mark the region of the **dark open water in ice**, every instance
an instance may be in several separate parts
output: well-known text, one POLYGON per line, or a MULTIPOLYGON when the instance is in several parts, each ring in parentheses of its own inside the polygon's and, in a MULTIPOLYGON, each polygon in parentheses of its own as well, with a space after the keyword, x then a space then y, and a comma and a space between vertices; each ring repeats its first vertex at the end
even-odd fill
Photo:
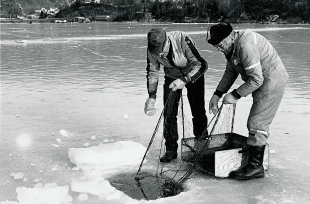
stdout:
MULTIPOLYGON (((159 116, 151 118, 144 115, 143 110, 144 102, 147 97, 145 73, 146 61, 146 34, 152 27, 165 27, 167 31, 176 30, 181 30, 191 34, 203 56, 209 64, 209 69, 206 74, 206 104, 207 104, 223 72, 225 63, 224 57, 205 41, 208 24, 154 24, 122 23, 92 23, 90 24, 1 24, 1 138, 0 142, 1 168, 0 178, 2 183, 2 189, 0 193, 3 197, 0 201, 15 197, 14 191, 17 185, 12 182, 5 183, 10 179, 9 174, 15 171, 24 171, 36 177, 35 173, 29 164, 31 160, 41 161, 42 169, 48 172, 51 164, 56 162, 60 166, 68 162, 67 148, 81 146, 92 136, 96 134, 97 138, 115 140, 132 139, 146 146, 159 116), (75 135, 70 141, 63 139, 63 145, 54 141, 61 136, 58 132, 63 129, 75 135), (28 142, 20 143, 17 138, 24 134, 28 135, 28 142), (55 148, 52 144, 62 145, 63 149, 55 148)), ((308 103, 310 98, 310 25, 272 25, 238 24, 233 26, 237 30, 252 29, 262 34, 272 43, 279 53, 288 71, 290 77, 284 102, 284 112, 293 112, 292 107, 299 106, 294 113, 309 115, 310 111, 308 103)), ((309 129, 309 117, 300 117, 301 129, 309 129)), ((161 97, 163 91, 159 86, 157 106, 159 113, 162 107, 161 97)), ((309 140, 309 131, 307 135, 299 135, 300 145, 309 140)), ((308 163, 303 160, 306 156, 299 152, 305 167, 309 167, 308 163)), ((294 154, 295 147, 291 147, 286 155, 294 154)), ((287 152, 281 145, 276 146, 282 151, 287 152)), ((301 147, 303 151, 308 149, 309 145, 301 147)), ((276 200, 271 194, 268 200, 276 200)), ((96 141, 90 141, 91 145, 95 145, 96 141)), ((289 115, 285 115, 288 119, 292 119, 289 115)), ((247 203, 241 199, 240 203, 247 203)), ((54 179, 52 175, 47 175, 54 179)), ((299 180, 305 178, 301 176, 299 180)))

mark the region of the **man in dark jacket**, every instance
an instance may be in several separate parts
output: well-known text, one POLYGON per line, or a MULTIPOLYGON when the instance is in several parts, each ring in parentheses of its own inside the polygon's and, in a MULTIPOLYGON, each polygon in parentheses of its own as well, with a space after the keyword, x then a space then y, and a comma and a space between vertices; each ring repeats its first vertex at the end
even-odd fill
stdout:
POLYGON ((247 122, 247 126, 249 133, 247 141, 249 155, 248 164, 244 167, 230 173, 230 177, 241 180, 264 177, 263 159, 265 147, 269 134, 269 127, 275 115, 283 97, 285 86, 288 79, 288 74, 277 52, 265 37, 255 32, 248 30, 240 32, 235 32, 230 24, 221 23, 212 26, 208 29, 207 42, 216 47, 219 51, 223 52, 227 60, 226 68, 225 72, 214 93, 209 104, 209 111, 215 113, 218 111, 218 102, 224 93, 227 93, 237 78, 239 74, 244 82, 241 86, 224 96, 223 102, 227 104, 235 104, 242 97, 252 94, 253 102, 247 122))
MULTIPOLYGON (((194 135, 198 138, 200 138, 207 127, 207 120, 204 97, 204 74, 208 67, 207 62, 202 58, 197 49, 194 42, 190 36, 181 31, 177 31, 167 32, 162 29, 152 29, 148 34, 147 65, 147 86, 149 97, 145 104, 145 113, 150 116, 155 114, 154 104, 155 105, 160 66, 164 66, 165 77, 164 88, 164 104, 166 104, 169 95, 171 91, 176 91, 176 97, 172 100, 173 110, 170 116, 171 120, 165 122, 164 134, 166 150, 165 155, 159 160, 162 162, 169 162, 173 159, 177 158, 178 141, 177 122, 178 104, 184 87, 187 87, 187 95, 190 105, 193 118, 193 128, 194 135)), ((167 118, 167 113, 165 112, 163 117, 167 118)))

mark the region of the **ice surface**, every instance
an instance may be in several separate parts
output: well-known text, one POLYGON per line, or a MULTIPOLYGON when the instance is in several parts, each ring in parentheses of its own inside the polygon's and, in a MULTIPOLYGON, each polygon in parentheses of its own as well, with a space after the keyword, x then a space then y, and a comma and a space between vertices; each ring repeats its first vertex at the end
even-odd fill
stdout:
MULTIPOLYGON (((72 204, 86 203, 131 204, 150 203, 154 204, 197 203, 236 203, 240 204, 257 203, 309 203, 309 186, 310 174, 304 170, 309 169, 309 110, 309 25, 280 25, 234 24, 236 30, 244 30, 248 27, 265 35, 276 47, 290 75, 285 95, 271 127, 270 145, 274 151, 270 160, 271 168, 266 174, 266 178, 242 182, 199 175, 185 183, 192 184, 177 196, 148 201, 139 201, 130 199, 120 192, 111 190, 108 184, 104 187, 112 192, 105 197, 91 194, 86 187, 79 189, 90 198, 83 202, 78 202, 79 192, 72 192, 70 187, 72 182, 87 182, 91 185, 105 184, 110 179, 107 173, 128 172, 111 165, 109 171, 104 172, 99 164, 83 164, 84 169, 70 165, 65 167, 63 162, 68 163, 67 154, 69 147, 82 147, 88 138, 91 147, 99 142, 106 143, 119 140, 135 140, 147 145, 159 115, 152 117, 144 116, 143 107, 146 95, 145 86, 139 79, 145 79, 146 46, 146 32, 155 25, 147 24, 129 25, 135 33, 144 34, 131 39, 118 35, 114 38, 114 31, 106 36, 105 32, 113 29, 117 33, 131 34, 127 30, 128 24, 108 24, 93 24, 105 33, 81 33, 85 24, 62 24, 56 32, 46 32, 44 28, 51 25, 35 24, 30 25, 20 24, 1 24, 2 32, 12 33, 12 35, 3 35, 7 39, 1 39, 0 44, 4 46, 1 64, 3 77, 1 102, 3 106, 1 126, 1 171, 0 204, 23 204, 17 198, 16 188, 23 185, 30 189, 38 182, 37 188, 42 189, 45 184, 57 181, 57 187, 67 186, 70 190, 67 194, 73 197, 72 204), (28 133, 32 142, 31 145, 23 148, 17 145, 16 137, 23 133, 28 133), (13 172, 24 172, 24 177, 29 179, 28 183, 9 175, 13 172), (18 35, 13 28, 19 27, 30 34, 18 35), (118 200, 107 201, 114 194, 122 194, 118 200), (69 38, 61 38, 59 31, 68 33, 69 38), (57 170, 52 173, 51 168, 57 165, 57 170), (98 140, 89 140, 95 134, 98 140), (66 183, 58 183, 61 178, 66 183), (308 30, 298 29, 305 26, 308 30), (60 138, 63 144, 56 140, 60 138), (276 29, 270 27, 281 27, 276 29)), ((201 53, 211 67, 206 74, 205 101, 208 102, 224 70, 225 61, 221 53, 205 42, 205 34, 208 24, 170 24, 158 24, 154 26, 164 26, 171 30, 182 30, 193 35, 201 53)), ((234 131, 242 135, 247 135, 246 122, 252 101, 252 97, 246 97, 238 102, 234 131)), ((163 104, 160 100, 163 94, 159 88, 157 108, 161 109, 163 104)), ((128 170, 137 171, 136 165, 129 166, 128 170)), ((159 82, 164 83, 163 77, 159 82)), ((182 94, 186 97, 186 92, 182 94)), ((238 78, 237 83, 241 82, 238 78)))
MULTIPOLYGON (((77 165, 77 168, 85 171, 85 176, 74 180, 67 186, 59 186, 55 183, 48 183, 44 185, 40 182, 35 184, 34 188, 18 187, 16 189, 18 202, 4 201, 0 202, 0 204, 66 204, 72 202, 72 198, 69 194, 69 188, 75 192, 79 192, 78 201, 84 201, 88 200, 88 194, 97 195, 100 199, 111 200, 119 200, 124 194, 113 187, 110 184, 105 178, 107 175, 107 169, 110 174, 123 172, 121 171, 132 169, 136 169, 140 163, 146 150, 144 146, 138 143, 130 141, 121 141, 113 143, 106 143, 86 148, 70 148, 68 151, 69 158, 71 162, 77 165)), ((19 172, 17 173, 12 173, 11 175, 19 178, 23 178, 23 172, 19 172)), ((129 197, 124 201, 130 202, 133 200, 129 197)), ((40 181, 36 178, 36 182, 40 181)))

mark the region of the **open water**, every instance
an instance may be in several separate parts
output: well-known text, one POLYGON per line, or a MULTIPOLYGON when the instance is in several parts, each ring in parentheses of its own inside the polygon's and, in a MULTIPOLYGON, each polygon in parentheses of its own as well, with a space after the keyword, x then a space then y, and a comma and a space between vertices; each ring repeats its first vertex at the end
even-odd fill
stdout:
MULTIPOLYGON (((146 35, 149 30, 155 27, 164 27, 167 31, 181 30, 189 33, 195 41, 202 55, 210 65, 206 75, 206 107, 223 72, 226 63, 223 55, 205 41, 208 24, 169 24, 113 23, 95 23, 85 24, 67 23, 65 24, 1 24, 1 104, 0 171, 0 201, 16 198, 15 188, 23 183, 10 182, 10 173, 22 171, 35 178, 37 171, 29 164, 35 160, 46 174, 43 178, 66 182, 70 175, 59 176, 51 171, 53 165, 60 167, 68 164, 67 151, 68 147, 81 147, 91 136, 112 141, 123 140, 134 140, 147 145, 159 115, 149 118, 143 114, 144 103, 147 98, 146 80, 145 76, 147 40, 146 35), (59 130, 70 131, 75 136, 61 144, 54 141, 59 137, 59 130)), ((262 34, 273 44, 283 61, 290 76, 282 106, 273 126, 278 137, 271 137, 271 146, 276 152, 271 168, 275 169, 268 180, 262 183, 271 191, 261 192, 262 197, 252 196, 244 198, 246 191, 238 196, 239 190, 234 191, 230 190, 230 196, 239 203, 259 202, 265 199, 275 204, 278 199, 291 203, 309 200, 310 185, 304 182, 310 179, 309 173, 302 170, 309 169, 309 157, 310 71, 310 25, 282 25, 236 24, 232 26, 237 30, 252 29, 262 34), (293 188, 287 188, 288 182, 293 188), (283 177, 289 180, 283 182, 283 177)), ((217 195, 211 199, 197 196, 197 200, 220 200, 221 187, 232 188, 226 183, 221 183, 219 189, 211 192, 217 195)), ((162 87, 159 85, 157 105, 159 114, 162 108, 162 87)), ((240 131, 246 133, 244 121, 239 124, 240 131)), ((96 145, 98 141, 90 141, 90 145, 96 145)), ((243 187, 239 184, 235 184, 238 189, 243 187)), ((255 192, 252 187, 247 191, 255 192)), ((245 117, 239 121, 246 120, 246 113, 245 117)), ((215 188, 214 183, 208 182, 215 188)), ((250 98, 244 100, 250 102, 250 98)))

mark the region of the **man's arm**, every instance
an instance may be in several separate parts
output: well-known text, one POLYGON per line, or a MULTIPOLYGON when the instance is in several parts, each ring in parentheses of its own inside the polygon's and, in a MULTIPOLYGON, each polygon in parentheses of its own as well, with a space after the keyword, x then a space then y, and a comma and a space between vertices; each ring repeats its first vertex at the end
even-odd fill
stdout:
POLYGON ((193 83, 201 76, 206 72, 208 68, 208 64, 207 63, 201 56, 195 45, 195 43, 190 36, 186 35, 185 37, 185 41, 187 46, 185 48, 185 55, 187 58, 189 62, 189 65, 191 68, 190 72, 185 76, 181 77, 180 79, 186 83, 193 82, 193 83))
POLYGON ((147 79, 147 88, 149 96, 149 98, 153 98, 156 99, 156 95, 157 91, 159 76, 160 64, 153 59, 155 58, 152 58, 152 55, 148 53, 147 60, 147 65, 146 69, 147 73, 146 77, 147 79))
POLYGON ((243 66, 245 70, 247 79, 246 80, 241 86, 236 89, 236 90, 240 95, 244 97, 250 94, 256 90, 262 85, 264 80, 261 63, 260 62, 260 56, 258 48, 256 45, 249 43, 245 45, 244 45, 240 51, 240 54, 243 66))
POLYGON ((234 83, 237 78, 239 74, 232 66, 230 62, 228 61, 227 60, 226 69, 224 75, 223 74, 222 78, 219 83, 214 94, 220 97, 221 98, 223 94, 228 92, 228 91, 234 83))

